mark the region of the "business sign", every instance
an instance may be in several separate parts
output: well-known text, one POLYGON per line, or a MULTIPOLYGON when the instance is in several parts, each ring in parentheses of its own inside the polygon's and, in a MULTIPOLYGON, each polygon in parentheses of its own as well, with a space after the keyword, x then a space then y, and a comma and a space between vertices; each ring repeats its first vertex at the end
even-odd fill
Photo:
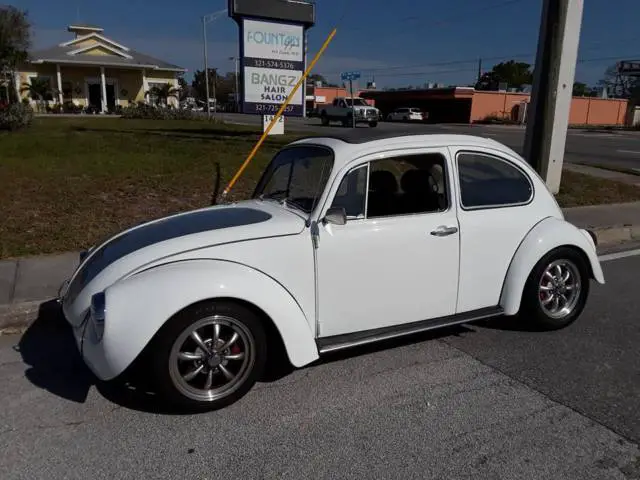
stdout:
MULTIPOLYGON (((242 18, 242 49, 243 95, 242 109, 243 113, 270 115, 275 114, 291 92, 303 74, 305 66, 305 52, 304 29, 302 25, 258 20, 242 18)), ((303 96, 304 90, 301 86, 283 113, 288 116, 303 116, 303 96)))
POLYGON ((243 24, 244 48, 244 56, 251 58, 260 58, 274 60, 286 60, 291 61, 304 62, 304 31, 302 26, 295 25, 244 19, 243 24))

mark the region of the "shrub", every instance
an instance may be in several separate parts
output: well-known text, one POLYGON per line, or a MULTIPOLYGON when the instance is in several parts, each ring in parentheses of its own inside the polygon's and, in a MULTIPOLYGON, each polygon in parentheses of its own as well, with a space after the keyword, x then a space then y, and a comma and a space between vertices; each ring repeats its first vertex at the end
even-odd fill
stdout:
POLYGON ((514 125, 519 123, 508 117, 502 117, 496 114, 491 114, 481 119, 476 121, 475 123, 480 124, 493 124, 510 125, 514 125))
POLYGON ((15 130, 29 126, 32 122, 34 113, 30 105, 26 105, 22 103, 13 103, 0 108, 0 130, 15 130))
POLYGON ((76 105, 71 101, 65 101, 62 106, 62 112, 65 113, 79 113, 82 111, 82 107, 78 105, 76 105))
POLYGON ((122 109, 122 118, 129 119, 144 119, 167 120, 191 120, 206 119, 206 117, 201 116, 190 110, 170 108, 161 108, 146 104, 138 104, 136 105, 132 105, 122 109))

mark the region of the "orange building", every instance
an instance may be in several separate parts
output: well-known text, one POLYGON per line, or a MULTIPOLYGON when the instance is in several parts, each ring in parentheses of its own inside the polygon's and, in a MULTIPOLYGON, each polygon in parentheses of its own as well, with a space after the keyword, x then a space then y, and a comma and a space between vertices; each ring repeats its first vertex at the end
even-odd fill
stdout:
MULTIPOLYGON (((526 111, 531 96, 527 93, 484 91, 477 91, 471 87, 452 87, 448 88, 400 90, 396 91, 362 90, 355 93, 378 107, 385 116, 396 108, 407 107, 421 108, 429 113, 428 123, 474 123, 490 117, 506 118, 522 123, 526 120, 526 111)), ((626 125, 630 116, 628 101, 623 99, 607 99, 587 97, 573 97, 572 102, 569 123, 573 125, 626 125)), ((307 87, 307 110, 331 103, 336 96, 348 96, 348 92, 343 88, 327 87, 307 87)))

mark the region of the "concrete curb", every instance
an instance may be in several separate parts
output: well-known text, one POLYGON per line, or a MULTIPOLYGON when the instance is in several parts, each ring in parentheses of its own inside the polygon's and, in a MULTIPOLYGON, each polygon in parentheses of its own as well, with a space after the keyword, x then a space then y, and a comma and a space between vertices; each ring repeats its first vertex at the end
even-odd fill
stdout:
POLYGON ((624 226, 600 227, 591 228, 591 230, 595 232, 598 240, 598 246, 607 246, 627 242, 640 240, 640 225, 622 225, 624 226))
MULTIPOLYGON (((50 298, 42 300, 28 301, 5 305, 0 305, 0 332, 10 333, 19 332, 27 328, 36 320, 40 317, 54 314, 60 312, 60 308, 55 299, 50 298)), ((598 247, 603 247, 619 245, 628 242, 640 240, 640 224, 636 225, 628 225, 604 227, 580 227, 583 228, 589 228, 596 233, 598 240, 598 247)))
POLYGON ((30 325, 41 316, 54 313, 60 309, 55 299, 43 299, 45 300, 28 301, 5 305, 0 305, 0 332, 7 330, 21 330, 30 325))

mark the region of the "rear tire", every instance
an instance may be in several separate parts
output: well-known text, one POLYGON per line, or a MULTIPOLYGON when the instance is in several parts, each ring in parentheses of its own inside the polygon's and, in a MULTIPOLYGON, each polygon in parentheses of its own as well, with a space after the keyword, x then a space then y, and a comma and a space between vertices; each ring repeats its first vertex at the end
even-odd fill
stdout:
POLYGON ((192 306, 175 315, 158 333, 150 346, 150 365, 158 392, 168 402, 181 409, 192 411, 205 411, 219 409, 236 402, 246 394, 263 374, 267 356, 267 340, 262 321, 252 310, 238 303, 227 301, 211 301, 192 306))
POLYGON ((546 254, 533 268, 526 282, 523 293, 520 316, 526 321, 541 330, 556 330, 564 328, 573 323, 580 315, 585 307, 588 296, 590 284, 589 267, 581 254, 572 248, 560 247, 546 254))
POLYGON ((372 129, 373 128, 377 127, 378 123, 377 121, 371 121, 370 123, 369 121, 369 125, 372 129))

